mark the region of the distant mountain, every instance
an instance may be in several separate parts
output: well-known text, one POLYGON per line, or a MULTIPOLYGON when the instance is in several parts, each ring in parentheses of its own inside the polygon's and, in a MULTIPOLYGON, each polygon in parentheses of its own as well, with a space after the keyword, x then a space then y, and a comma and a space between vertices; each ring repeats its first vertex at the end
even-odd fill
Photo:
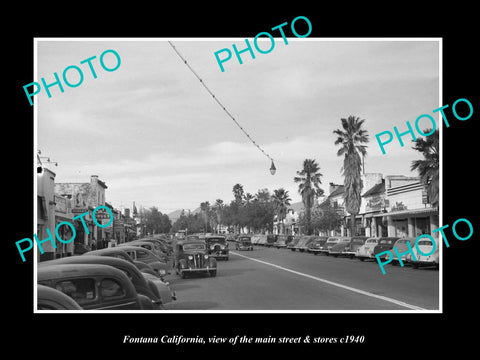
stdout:
MULTIPOLYGON (((179 209, 167 214, 172 223, 173 224, 181 215, 182 211, 184 211, 186 215, 187 213, 188 215, 189 211, 188 209, 181 210, 183 209, 179 209)), ((200 207, 197 208, 189 213, 194 214, 201 212, 200 207)))

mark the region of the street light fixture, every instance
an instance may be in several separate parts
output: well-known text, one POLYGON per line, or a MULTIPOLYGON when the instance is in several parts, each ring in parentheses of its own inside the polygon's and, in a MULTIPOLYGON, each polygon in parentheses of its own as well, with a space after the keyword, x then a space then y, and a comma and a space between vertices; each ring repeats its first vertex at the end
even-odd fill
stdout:
POLYGON ((272 161, 270 171, 272 175, 275 175, 276 171, 276 168, 274 164, 273 159, 272 161))

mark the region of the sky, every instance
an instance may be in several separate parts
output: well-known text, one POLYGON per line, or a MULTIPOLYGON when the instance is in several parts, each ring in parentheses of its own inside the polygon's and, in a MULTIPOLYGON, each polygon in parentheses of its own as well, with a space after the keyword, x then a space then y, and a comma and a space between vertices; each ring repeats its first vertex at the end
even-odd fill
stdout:
MULTIPOLYGON (((254 47, 255 60, 247 52, 242 54, 243 65, 239 63, 234 54, 221 71, 214 56, 215 52, 236 44, 238 49, 245 48, 245 38, 160 39, 59 39, 37 38, 35 82, 44 78, 47 84, 54 81, 54 71, 61 78, 64 69, 72 64, 81 68, 84 78, 79 87, 64 86, 63 94, 57 86, 50 87, 51 98, 42 90, 35 98, 37 149, 59 165, 46 164, 56 175, 55 182, 89 182, 92 174, 107 184, 106 201, 116 207, 156 207, 165 214, 180 209, 196 209, 201 202, 222 199, 227 202, 233 199, 232 188, 237 183, 242 184, 245 191, 254 194, 265 187, 272 191, 282 187, 289 191, 292 202, 301 201, 294 178, 306 158, 316 159, 323 177, 321 187, 328 193, 329 183, 343 184, 341 169, 343 161, 338 155, 333 130, 341 127, 340 119, 352 115, 365 120, 364 127, 370 135, 364 171, 386 175, 418 176, 410 168, 411 162, 422 157, 412 149, 409 136, 404 136, 404 148, 396 140, 386 146, 383 156, 374 134, 397 127, 407 131, 406 120, 413 126, 418 115, 431 114, 440 125, 439 114, 431 112, 440 106, 440 83, 439 42, 435 39, 362 39, 288 38, 288 46, 280 36, 269 54, 260 54, 254 47), (271 161, 255 147, 210 95, 166 40, 172 43, 209 88, 254 140, 274 159, 277 172, 272 176, 269 171, 271 161), (118 69, 110 72, 104 70, 99 63, 100 54, 109 49, 115 50, 122 60, 118 69), (87 64, 79 62, 96 55, 92 63, 97 75, 95 80, 87 64)), ((103 58, 108 68, 116 66, 116 58, 108 52, 103 58)), ((69 70, 66 77, 72 84, 79 81, 77 71, 69 70)), ((424 118, 419 124, 422 130, 432 125, 424 118)), ((263 49, 269 49, 270 40, 258 44, 263 49)))

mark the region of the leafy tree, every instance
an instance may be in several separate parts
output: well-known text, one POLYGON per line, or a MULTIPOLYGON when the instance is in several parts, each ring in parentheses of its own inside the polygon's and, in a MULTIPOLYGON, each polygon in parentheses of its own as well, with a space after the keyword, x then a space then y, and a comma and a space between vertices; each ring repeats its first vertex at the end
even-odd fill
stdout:
POLYGON ((359 213, 361 202, 361 194, 363 186, 361 178, 362 162, 360 155, 365 156, 367 152, 366 150, 367 146, 362 144, 368 143, 369 139, 367 131, 361 128, 365 120, 350 115, 347 119, 341 117, 341 123, 343 130, 337 129, 332 132, 338 136, 334 144, 341 146, 336 154, 339 156, 344 156, 344 161, 342 169, 344 178, 344 193, 345 209, 351 216, 350 226, 351 228, 351 236, 355 235, 355 216, 359 213))
POLYGON ((298 191, 302 197, 302 201, 305 209, 305 225, 307 234, 311 234, 311 210, 317 197, 323 195, 324 191, 319 186, 321 183, 321 179, 322 174, 318 171, 320 170, 319 166, 314 159, 304 159, 302 170, 296 172, 298 176, 294 177, 294 181, 299 184, 298 191))
MULTIPOLYGON (((413 149, 419 151, 423 156, 423 160, 418 160, 412 161, 411 170, 417 170, 421 179, 421 181, 426 187, 428 197, 429 201, 432 206, 438 206, 439 200, 439 131, 435 130, 433 134, 425 138, 419 138, 416 140, 413 149)), ((428 133, 433 129, 428 129, 423 132, 428 133)))
POLYGON ((146 226, 146 231, 151 234, 165 233, 169 232, 172 226, 171 222, 167 215, 161 213, 156 207, 152 207, 149 209, 143 209, 144 222, 146 226))

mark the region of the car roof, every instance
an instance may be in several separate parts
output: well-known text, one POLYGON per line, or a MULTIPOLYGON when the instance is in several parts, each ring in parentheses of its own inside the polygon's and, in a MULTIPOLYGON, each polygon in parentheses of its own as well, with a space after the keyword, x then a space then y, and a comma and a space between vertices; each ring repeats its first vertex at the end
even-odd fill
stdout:
POLYGON ((86 275, 92 276, 101 275, 106 275, 124 278, 129 281, 125 274, 120 270, 108 265, 100 264, 56 264, 54 265, 41 266, 37 268, 37 273, 38 281, 76 277, 83 277, 86 275))
MULTIPOLYGON (((37 305, 40 303, 51 305, 53 303, 61 305, 61 309, 72 310, 83 310, 81 306, 74 300, 69 296, 60 291, 45 285, 37 284, 37 305)), ((60 306, 55 308, 60 309, 60 306)))
POLYGON ((38 263, 39 267, 54 265, 69 264, 100 264, 107 265, 115 267, 125 267, 134 271, 139 271, 135 265, 130 262, 120 258, 104 256, 86 255, 80 256, 73 256, 56 259, 42 262, 38 263))

